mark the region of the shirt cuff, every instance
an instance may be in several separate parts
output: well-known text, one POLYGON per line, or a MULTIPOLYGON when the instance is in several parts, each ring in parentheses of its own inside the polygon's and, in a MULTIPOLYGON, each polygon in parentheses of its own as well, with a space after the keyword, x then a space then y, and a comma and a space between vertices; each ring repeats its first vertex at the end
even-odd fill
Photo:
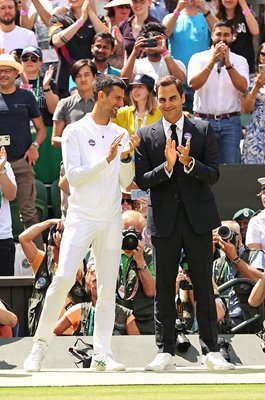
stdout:
POLYGON ((165 168, 166 163, 164 165, 164 169, 166 174, 170 179, 171 177, 173 172, 173 168, 170 172, 168 170, 167 172, 166 166, 165 168))
POLYGON ((191 157, 192 161, 192 166, 189 168, 188 169, 185 165, 184 167, 184 171, 187 175, 188 174, 193 170, 195 163, 195 161, 193 157, 191 157))

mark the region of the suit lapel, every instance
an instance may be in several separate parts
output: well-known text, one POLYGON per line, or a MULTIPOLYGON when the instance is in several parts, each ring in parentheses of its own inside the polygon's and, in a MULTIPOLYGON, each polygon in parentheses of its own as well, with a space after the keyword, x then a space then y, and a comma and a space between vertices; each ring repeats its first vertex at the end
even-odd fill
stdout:
POLYGON ((194 133, 195 135, 195 131, 193 123, 186 117, 184 116, 183 134, 182 135, 182 145, 185 146, 186 144, 187 139, 185 137, 185 133, 190 133, 191 135, 191 144, 192 142, 192 137, 194 133))
POLYGON ((152 127, 152 131, 151 133, 154 138, 158 144, 159 146, 159 148, 163 149, 163 153, 165 148, 166 142, 166 138, 162 122, 162 119, 161 119, 152 127))

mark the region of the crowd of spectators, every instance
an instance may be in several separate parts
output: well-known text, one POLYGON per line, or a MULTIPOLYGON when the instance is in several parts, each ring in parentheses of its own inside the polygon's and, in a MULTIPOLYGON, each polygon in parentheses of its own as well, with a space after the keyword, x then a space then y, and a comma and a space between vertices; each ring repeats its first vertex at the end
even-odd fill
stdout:
MULTIPOLYGON (((16 197, 25 231, 20 239, 29 262, 34 265, 36 256, 38 260, 34 274, 44 258, 42 235, 44 229, 58 223, 53 219, 39 225, 35 205, 36 194, 34 176, 38 163, 50 171, 50 182, 58 178, 61 191, 63 220, 67 212, 67 198, 71 192, 60 157, 54 158, 54 150, 60 151, 63 129, 92 111, 94 104, 92 85, 97 76, 108 74, 119 75, 127 84, 126 104, 120 108, 113 122, 127 130, 131 136, 143 127, 159 120, 161 115, 156 103, 155 85, 158 79, 170 74, 184 84, 183 104, 188 116, 209 120, 219 140, 219 162, 226 163, 265 164, 264 114, 265 84, 265 44, 261 43, 255 55, 254 37, 261 33, 256 17, 245 0, 219 1, 190 0, 168 1, 134 0, 113 0, 104 2, 105 16, 98 14, 96 0, 79 0, 72 2, 65 0, 33 0, 29 3, 25 0, 0 0, 0 106, 1 138, 7 138, 0 152, 0 275, 14 276, 15 251, 11 228, 12 223, 9 202, 16 197), (241 112, 252 113, 243 138, 240 117, 241 112), (240 154, 240 140, 244 139, 242 154, 240 154), (45 153, 40 148, 46 144, 45 153), (25 238, 31 239, 25 245, 25 238)), ((139 239, 137 248, 122 250, 117 293, 116 326, 118 334, 154 334, 153 308, 154 298, 154 273, 150 240, 145 230, 147 201, 143 198, 132 199, 132 194, 137 185, 123 190, 122 203, 124 230, 134 227, 139 239)), ((215 231, 213 235, 213 246, 218 244, 220 253, 213 266, 213 277, 218 286, 240 274, 256 282, 248 300, 252 307, 257 307, 265 299, 264 276, 265 229, 264 211, 257 213, 246 208, 235 214, 232 221, 224 222, 238 239, 232 245, 215 231)), ((90 301, 76 305, 62 316, 53 332, 58 336, 71 326, 80 332, 83 312, 90 321, 90 334, 93 334, 93 312, 96 301, 96 284, 95 271, 92 265, 86 277, 86 288, 91 296, 90 301)), ((245 318, 245 308, 236 297, 235 290, 228 293, 229 303, 224 311, 235 326, 245 318)), ((9 326, 6 335, 11 336, 13 327, 18 323, 15 315, 0 302, 1 325, 9 326)), ((265 208, 265 178, 260 178, 261 189, 259 195, 265 208)), ((178 282, 187 278, 181 273, 178 282)), ((54 246, 59 234, 54 233, 54 246)))

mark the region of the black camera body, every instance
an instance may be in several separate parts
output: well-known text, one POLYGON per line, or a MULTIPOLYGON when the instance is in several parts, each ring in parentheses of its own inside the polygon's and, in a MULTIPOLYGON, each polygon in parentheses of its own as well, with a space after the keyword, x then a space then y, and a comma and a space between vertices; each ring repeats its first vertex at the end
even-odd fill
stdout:
POLYGON ((180 289, 185 290, 192 290, 193 288, 191 284, 185 279, 179 282, 181 283, 179 285, 180 289))
POLYGON ((123 235, 122 248, 124 250, 130 250, 128 251, 134 250, 136 249, 138 245, 138 241, 142 239, 141 233, 140 235, 133 226, 130 226, 127 230, 123 231, 123 235))
POLYGON ((218 229, 218 234, 223 240, 231 242, 234 245, 236 245, 236 233, 232 232, 227 226, 220 226, 218 229))
POLYGON ((144 47, 149 48, 153 48, 157 47, 157 39, 153 38, 147 38, 145 42, 144 47))
POLYGON ((61 235, 63 232, 63 230, 59 230, 57 229, 57 225, 55 224, 50 227, 48 241, 48 245, 52 246, 56 246, 55 242, 54 241, 53 234, 54 234, 58 231, 61 235))

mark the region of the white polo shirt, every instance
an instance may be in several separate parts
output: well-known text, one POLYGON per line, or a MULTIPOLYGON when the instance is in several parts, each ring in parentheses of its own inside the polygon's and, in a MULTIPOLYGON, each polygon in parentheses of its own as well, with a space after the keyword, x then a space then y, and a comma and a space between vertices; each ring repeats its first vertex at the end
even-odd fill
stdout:
MULTIPOLYGON (((204 85, 199 89, 195 91, 193 107, 194 112, 208 114, 220 114, 236 112, 240 112, 241 108, 241 103, 240 99, 241 93, 235 87, 232 82, 228 72, 225 67, 222 67, 220 73, 217 72, 217 64, 215 64, 213 69, 204 85)), ((194 54, 191 58, 188 65, 188 83, 190 83, 191 79, 199 73, 208 64, 212 57, 213 51, 213 47, 209 50, 194 54)), ((229 59, 231 63, 240 75, 244 76, 248 84, 249 82, 249 69, 247 61, 245 58, 230 51, 229 59)))
POLYGON ((96 221, 111 221, 115 218, 121 218, 121 186, 125 188, 132 182, 134 175, 132 163, 122 163, 119 158, 124 145, 129 139, 129 135, 127 131, 110 121, 107 125, 97 125, 91 117, 91 114, 86 114, 84 118, 67 126, 63 132, 62 141, 62 152, 66 175, 70 185, 70 189, 69 206, 67 214, 70 217, 84 218, 96 221), (106 159, 110 146, 113 141, 120 133, 125 133, 121 143, 123 145, 118 147, 118 153, 114 160, 109 163, 106 159))
MULTIPOLYGON (((5 199, 4 195, 3 197, 2 188, 0 184, 1 197, 0 214, 0 239, 8 239, 13 237, 12 230, 12 224, 10 208, 9 200, 5 199)), ((16 185, 16 182, 14 174, 12 169, 9 163, 7 161, 5 165, 5 166, 7 174, 12 183, 16 185)))

